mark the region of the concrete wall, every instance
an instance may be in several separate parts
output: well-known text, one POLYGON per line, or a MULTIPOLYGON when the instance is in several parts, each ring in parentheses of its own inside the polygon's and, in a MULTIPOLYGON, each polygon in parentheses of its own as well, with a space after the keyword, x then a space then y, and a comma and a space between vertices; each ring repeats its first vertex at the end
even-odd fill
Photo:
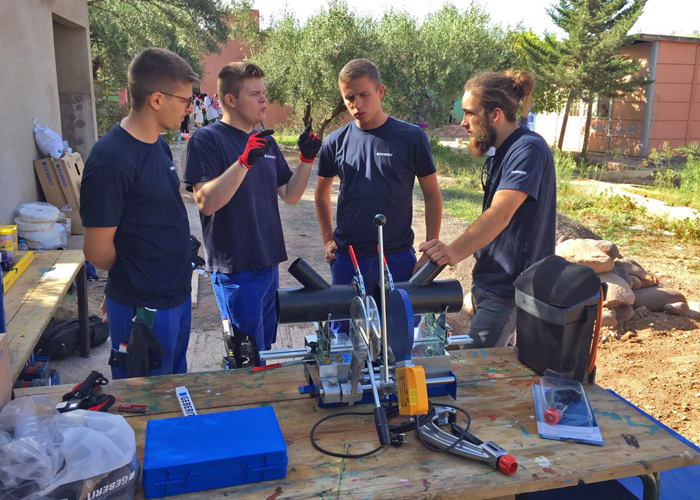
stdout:
POLYGON ((691 141, 700 141, 700 44, 660 40, 654 92, 652 119, 650 128, 649 149, 660 148, 664 142, 668 142, 671 148, 680 146, 691 141))
POLYGON ((3 110, 0 128, 0 224, 10 223, 16 206, 21 203, 42 200, 43 196, 35 174, 32 161, 42 156, 35 146, 32 121, 34 116, 60 134, 65 130, 71 133, 77 150, 86 154, 96 139, 94 103, 92 88, 87 3, 83 0, 3 0, 0 21, 0 93, 4 97, 3 110))

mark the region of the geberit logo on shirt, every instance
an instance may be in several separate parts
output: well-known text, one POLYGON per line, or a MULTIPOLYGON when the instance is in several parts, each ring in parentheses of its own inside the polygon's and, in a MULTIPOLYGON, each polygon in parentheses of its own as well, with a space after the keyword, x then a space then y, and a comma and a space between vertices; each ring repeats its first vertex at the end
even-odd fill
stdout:
POLYGON ((387 152, 376 152, 376 156, 392 157, 393 155, 393 153, 387 152))
POLYGON ((272 159, 276 159, 276 155, 272 155, 266 154, 265 153, 264 158, 272 159))

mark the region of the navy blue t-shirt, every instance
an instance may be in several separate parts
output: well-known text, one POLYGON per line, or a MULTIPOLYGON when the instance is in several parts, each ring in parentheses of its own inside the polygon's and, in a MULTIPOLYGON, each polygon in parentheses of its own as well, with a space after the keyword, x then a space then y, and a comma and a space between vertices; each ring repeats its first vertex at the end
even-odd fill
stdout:
POLYGON ((529 195, 513 216, 508 226, 489 244, 475 253, 476 263, 473 272, 473 281, 478 287, 502 297, 514 297, 514 280, 528 267, 541 259, 554 253, 556 214, 556 188, 554 162, 551 151, 542 137, 522 126, 512 133, 497 150, 488 172, 483 205, 484 210, 490 207, 496 191, 505 189, 521 191, 529 195))
MULTIPOLYGON (((287 260, 278 202, 277 188, 288 183, 292 173, 274 139, 267 138, 272 143, 267 153, 256 161, 229 202, 210 216, 200 215, 202 227, 207 270, 230 274, 246 270, 255 270, 287 260)), ((188 144, 185 180, 190 185, 215 179, 234 163, 244 150, 249 134, 223 122, 218 121, 194 132, 188 144)))
POLYGON ((362 130, 353 121, 332 132, 323 142, 318 161, 318 175, 324 177, 340 176, 340 191, 337 204, 337 226, 334 232, 334 239, 340 251, 347 254, 350 243, 358 257, 377 256, 377 229, 373 221, 376 214, 383 213, 387 220, 383 230, 385 250, 388 254, 407 250, 413 246, 414 236, 412 228, 412 193, 416 176, 421 177, 436 173, 427 136, 420 128, 389 116, 385 123, 375 129, 362 130))
POLYGON ((140 142, 117 124, 94 145, 87 160, 81 184, 81 216, 84 227, 117 227, 114 239, 116 261, 110 270, 105 292, 108 297, 119 303, 136 307, 149 307, 157 309, 170 309, 182 303, 190 294, 192 251, 187 213, 179 189, 179 182, 168 143, 161 137, 153 144, 140 142))

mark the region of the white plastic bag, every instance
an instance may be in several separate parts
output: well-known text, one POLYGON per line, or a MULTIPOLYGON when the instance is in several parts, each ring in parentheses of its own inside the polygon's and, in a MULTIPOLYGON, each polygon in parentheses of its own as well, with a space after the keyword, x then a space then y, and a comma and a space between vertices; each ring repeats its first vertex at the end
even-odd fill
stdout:
POLYGON ((136 485, 138 463, 135 458, 135 440, 133 431, 122 416, 101 412, 78 410, 62 414, 57 412, 51 399, 45 396, 31 396, 18 398, 6 404, 0 412, 0 498, 24 498, 28 500, 51 498, 86 497, 81 494, 88 483, 90 488, 103 490, 110 495, 101 494, 101 499, 115 499, 132 498, 136 485), (112 482, 113 471, 117 473, 119 485, 109 488, 112 482))
POLYGON ((55 159, 59 158, 63 152, 64 146, 63 142, 60 136, 54 131, 51 128, 42 126, 38 118, 33 118, 34 128, 33 126, 35 141, 42 154, 51 156, 55 159))

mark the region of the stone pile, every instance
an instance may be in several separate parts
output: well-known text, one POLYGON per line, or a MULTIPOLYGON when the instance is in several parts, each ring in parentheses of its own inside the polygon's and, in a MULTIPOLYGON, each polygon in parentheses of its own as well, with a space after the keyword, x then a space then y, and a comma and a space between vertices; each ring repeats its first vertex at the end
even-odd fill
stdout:
POLYGON ((607 293, 602 316, 602 326, 615 327, 633 318, 635 314, 643 316, 649 311, 678 315, 683 315, 696 318, 700 317, 697 303, 690 303, 690 307, 684 295, 677 290, 660 285, 658 276, 645 270, 640 264, 632 259, 622 257, 618 248, 614 243, 606 240, 582 239, 569 239, 559 243, 554 252, 568 261, 589 266, 598 274, 601 281, 607 283, 607 293))

